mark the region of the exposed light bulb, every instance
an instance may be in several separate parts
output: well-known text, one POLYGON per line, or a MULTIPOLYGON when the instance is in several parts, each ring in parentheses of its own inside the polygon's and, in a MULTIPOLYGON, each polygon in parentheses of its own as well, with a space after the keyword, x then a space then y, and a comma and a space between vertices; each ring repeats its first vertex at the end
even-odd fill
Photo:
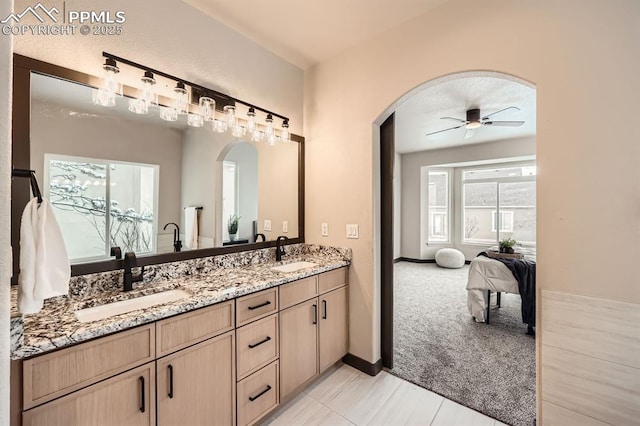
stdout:
POLYGON ((189 105, 188 93, 183 82, 178 82, 174 90, 175 95, 174 102, 174 107, 179 115, 183 115, 188 114, 188 103, 189 105))
POLYGON ((251 133, 251 134, 256 130, 256 126, 255 117, 256 115, 254 107, 250 107, 247 113, 246 127, 247 131, 251 133))
POLYGON ((216 103, 215 100, 209 97, 200 97, 199 102, 200 115, 203 117, 204 121, 213 121, 215 118, 215 107, 216 103))

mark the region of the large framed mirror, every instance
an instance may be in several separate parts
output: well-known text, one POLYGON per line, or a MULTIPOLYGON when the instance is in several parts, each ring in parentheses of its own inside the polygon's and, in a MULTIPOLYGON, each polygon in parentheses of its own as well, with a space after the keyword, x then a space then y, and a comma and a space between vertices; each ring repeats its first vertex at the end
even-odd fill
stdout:
MULTIPOLYGON (((134 96, 136 89, 127 87, 112 109, 92 103, 92 96, 100 80, 96 77, 16 54, 14 60, 13 127, 13 168, 35 170, 43 194, 51 203, 61 228, 72 266, 72 276, 122 268, 122 262, 110 257, 110 247, 119 246, 123 252, 135 251, 140 266, 274 246, 277 236, 286 235, 290 244, 304 242, 304 138, 291 134, 291 142, 270 145, 225 133, 215 133, 208 127, 190 127, 186 120, 164 121, 156 114, 134 114, 129 109, 128 96, 134 96)), ((12 183, 12 244, 14 251, 14 282, 17 277, 19 253, 19 230, 21 213, 31 196, 27 179, 14 179, 12 183)))

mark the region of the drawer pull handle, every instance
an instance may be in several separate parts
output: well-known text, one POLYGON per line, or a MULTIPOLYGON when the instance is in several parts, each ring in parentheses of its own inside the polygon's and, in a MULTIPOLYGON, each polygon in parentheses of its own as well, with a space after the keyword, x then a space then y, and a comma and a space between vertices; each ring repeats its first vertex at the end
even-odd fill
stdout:
POLYGON ((248 309, 251 310, 259 309, 259 308, 270 305, 272 303, 269 301, 267 301, 265 302, 255 306, 249 306, 248 309))
POLYGON ((173 367, 170 363, 168 366, 169 376, 169 388, 168 397, 172 399, 174 395, 174 392, 173 367))
POLYGON ((327 319, 327 301, 325 300, 322 301, 323 307, 323 312, 322 319, 327 319))
POLYGON ((249 400, 252 402, 254 401, 272 389, 270 385, 267 385, 267 387, 255 396, 249 396, 249 400))
POLYGON ((271 340, 271 338, 272 337, 268 336, 266 338, 257 343, 253 344, 249 344, 248 346, 251 350, 252 349, 265 343, 271 340))
POLYGON ((144 414, 146 410, 145 399, 146 401, 145 394, 145 379, 142 375, 141 377, 140 375, 139 380, 141 387, 141 400, 140 411, 144 414))
POLYGON ((313 323, 314 325, 317 324, 318 319, 317 316, 318 316, 317 305, 315 304, 313 304, 313 323))

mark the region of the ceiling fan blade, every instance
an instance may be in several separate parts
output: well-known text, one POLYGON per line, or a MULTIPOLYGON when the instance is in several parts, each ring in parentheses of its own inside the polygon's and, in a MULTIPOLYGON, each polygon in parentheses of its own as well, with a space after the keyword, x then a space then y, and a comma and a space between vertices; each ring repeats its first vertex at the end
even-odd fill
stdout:
POLYGON ((466 129, 464 137, 464 139, 469 139, 473 137, 474 135, 475 130, 473 129, 466 129))
POLYGON ((427 133, 426 136, 427 136, 443 132, 455 129, 457 129, 464 126, 464 124, 461 124, 461 125, 445 129, 436 131, 434 132, 427 133))
POLYGON ((482 120, 485 120, 494 115, 508 110, 513 109, 519 110, 521 109, 515 106, 511 106, 494 112, 485 116, 482 117, 482 120))
POLYGON ((522 121, 488 121, 481 123, 484 125, 498 126, 511 127, 517 127, 521 126, 526 122, 522 121))
POLYGON ((454 120, 463 123, 467 124, 467 120, 462 119, 458 118, 450 117, 441 117, 441 119, 445 119, 454 120))

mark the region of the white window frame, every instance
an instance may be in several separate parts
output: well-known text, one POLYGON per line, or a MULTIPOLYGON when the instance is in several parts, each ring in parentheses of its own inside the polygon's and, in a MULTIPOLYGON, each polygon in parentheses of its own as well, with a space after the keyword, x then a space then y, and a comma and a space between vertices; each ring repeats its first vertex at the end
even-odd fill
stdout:
MULTIPOLYGON (((465 215, 464 186, 471 183, 496 183, 496 206, 492 213, 492 232, 496 232, 496 240, 496 246, 501 238, 500 232, 514 232, 505 230, 496 231, 495 216, 495 212, 499 211, 502 212, 500 208, 500 203, 499 184, 504 183, 529 182, 537 182, 536 175, 530 176, 522 176, 465 180, 464 175, 466 171, 475 170, 491 169, 515 167, 536 167, 535 161, 525 161, 527 162, 504 163, 495 163, 486 165, 461 168, 460 176, 461 176, 459 187, 462 201, 459 206, 461 222, 461 226, 464 227, 465 215)), ((465 240, 464 232, 460 232, 460 244, 464 246, 481 246, 486 247, 488 243, 480 241, 465 240)), ((512 215, 511 228, 513 230, 513 211, 511 211, 512 215)))
POLYGON ((431 167, 427 167, 426 174, 426 181, 424 183, 427 189, 424 195, 426 199, 424 204, 427 212, 426 236, 425 237, 427 246, 450 245, 452 241, 452 215, 453 181, 452 182, 453 171, 451 168, 431 167), (446 192, 447 196, 446 207, 446 212, 441 212, 431 211, 429 204, 429 172, 445 173, 447 177, 447 185, 446 192), (434 240, 430 240, 432 223, 432 219, 435 214, 440 214, 445 216, 445 230, 447 235, 446 239, 434 240))
POLYGON ((499 221, 500 225, 500 229, 498 231, 497 226, 496 220, 498 215, 498 210, 492 210, 492 232, 506 232, 513 232, 513 228, 514 212, 510 210, 499 210, 500 217, 499 221), (505 226, 506 223, 509 226, 505 226))

